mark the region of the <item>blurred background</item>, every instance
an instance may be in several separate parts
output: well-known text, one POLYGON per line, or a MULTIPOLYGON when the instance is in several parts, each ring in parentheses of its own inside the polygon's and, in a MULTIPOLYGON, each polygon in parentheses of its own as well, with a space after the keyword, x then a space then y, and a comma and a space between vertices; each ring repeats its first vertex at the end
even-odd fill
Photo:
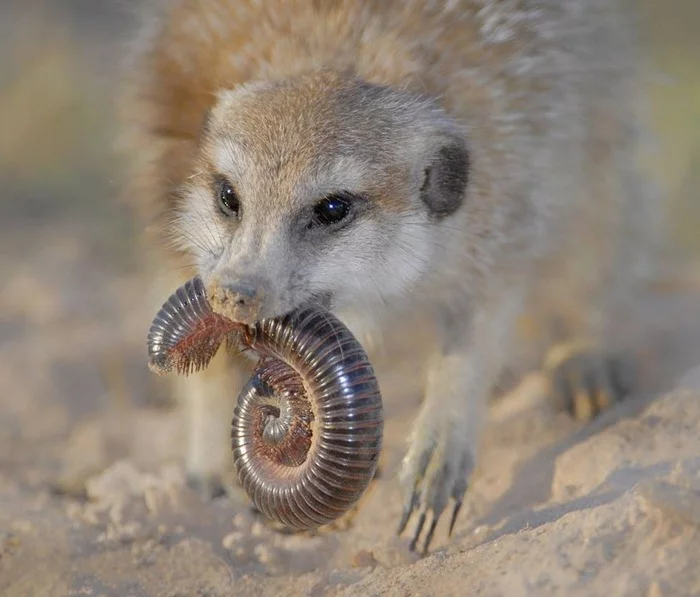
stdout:
MULTIPOLYGON (((127 212, 116 202, 120 167, 112 154, 112 99, 117 51, 130 21, 122 2, 107 0, 0 0, 0 486, 13 482, 28 491, 51 480, 58 492, 80 494, 81 480, 120 456, 132 454, 144 465, 179 448, 181 441, 172 441, 178 428, 170 411, 159 402, 145 364, 145 337, 152 313, 144 307, 133 228, 127 212), (148 433, 139 433, 139 425, 148 426, 148 433)), ((649 168, 666 190, 665 207, 669 222, 666 250, 679 283, 678 292, 700 291, 700 200, 700 3, 695 0, 641 0, 644 9, 653 123, 660 142, 649 168)), ((700 362, 700 354, 685 352, 689 366, 700 362)))

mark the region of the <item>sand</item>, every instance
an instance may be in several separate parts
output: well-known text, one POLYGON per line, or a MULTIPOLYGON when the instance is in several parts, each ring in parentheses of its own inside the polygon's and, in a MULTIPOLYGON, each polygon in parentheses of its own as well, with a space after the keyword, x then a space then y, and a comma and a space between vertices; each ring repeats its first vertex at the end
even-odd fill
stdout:
POLYGON ((14 268, 0 292, 0 590, 1 596, 129 596, 330 595, 641 596, 700 595, 700 333, 690 325, 697 316, 698 287, 687 288, 651 302, 650 321, 661 351, 673 364, 664 390, 638 394, 589 425, 578 424, 553 408, 536 373, 493 406, 479 467, 452 539, 446 537, 447 520, 440 523, 431 553, 422 558, 408 551, 409 538, 395 536, 401 505, 396 472, 420 397, 410 383, 416 368, 409 355, 402 355, 396 371, 380 370, 388 417, 380 475, 345 526, 308 534, 281 534, 254 514, 244 493, 205 502, 185 485, 181 457, 184 436, 180 410, 161 401, 157 382, 146 366, 145 337, 153 311, 143 300, 143 279, 135 270, 113 266, 80 231, 68 225, 41 231, 42 243, 29 243, 7 230, 4 240, 24 255, 20 265, 4 251, 0 266, 14 268))

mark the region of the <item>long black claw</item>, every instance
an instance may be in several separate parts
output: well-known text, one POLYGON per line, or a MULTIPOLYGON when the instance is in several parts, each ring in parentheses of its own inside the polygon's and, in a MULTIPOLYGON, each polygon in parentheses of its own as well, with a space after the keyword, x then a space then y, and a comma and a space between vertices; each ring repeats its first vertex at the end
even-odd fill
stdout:
POLYGON ((420 517, 416 531, 409 548, 411 551, 415 551, 416 545, 420 535, 426 519, 426 514, 422 513, 420 517))
POLYGON ((560 406, 560 408, 567 412, 574 412, 574 391, 571 387, 563 372, 559 370, 555 373, 552 381, 553 385, 553 392, 556 401, 560 406))
POLYGON ((462 501, 458 501, 455 505, 452 515, 448 533, 448 537, 451 537, 457 518, 462 506, 462 501))
POLYGON ((397 532, 397 535, 401 535, 405 529, 410 517, 413 510, 412 506, 408 506, 404 508, 403 512, 397 532))
POLYGON ((397 535, 401 535, 405 529, 415 508, 417 501, 417 494, 414 492, 412 495, 411 500, 404 508, 400 522, 397 532, 397 535))
POLYGON ((439 518, 438 516, 434 516, 425 539, 423 550, 423 556, 427 553, 431 542, 433 538, 434 533, 438 523, 439 518))

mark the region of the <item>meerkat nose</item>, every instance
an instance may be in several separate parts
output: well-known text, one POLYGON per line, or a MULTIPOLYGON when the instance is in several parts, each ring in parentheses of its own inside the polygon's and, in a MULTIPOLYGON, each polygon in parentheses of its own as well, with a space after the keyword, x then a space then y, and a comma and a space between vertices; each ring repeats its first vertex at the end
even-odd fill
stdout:
POLYGON ((214 311, 226 316, 235 321, 246 324, 251 324, 259 319, 263 309, 266 293, 266 286, 263 281, 256 278, 241 278, 233 282, 224 284, 216 284, 209 292, 210 300, 214 311))

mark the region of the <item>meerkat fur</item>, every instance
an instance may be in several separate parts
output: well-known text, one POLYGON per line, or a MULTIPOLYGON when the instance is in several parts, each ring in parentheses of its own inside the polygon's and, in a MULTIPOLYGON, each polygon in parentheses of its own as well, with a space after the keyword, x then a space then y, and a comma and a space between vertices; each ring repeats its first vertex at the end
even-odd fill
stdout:
MULTIPOLYGON (((544 363, 550 346, 573 346, 547 365, 572 410, 580 389, 557 373, 580 352, 576 379, 588 379, 589 417, 619 396, 605 357, 615 340, 607 331, 644 275, 646 249, 657 225, 657 205, 637 166, 638 140, 644 129, 638 104, 639 67, 635 13, 627 5, 609 0, 268 0, 175 0, 155 3, 146 13, 129 51, 121 87, 121 147, 128 159, 124 195, 142 224, 153 276, 154 305, 192 274, 199 273, 210 288, 235 302, 241 293, 256 300, 245 318, 277 316, 305 302, 320 301, 344 320, 363 342, 379 342, 406 312, 427 320, 439 339, 428 353, 424 396, 398 477, 406 495, 402 527, 417 513, 414 548, 426 522, 425 550, 444 511, 452 504, 451 531, 477 461, 488 396, 519 346, 535 350, 538 362, 544 363), (339 197, 347 215, 329 225, 329 197, 339 197), (520 333, 522 320, 529 320, 535 336, 520 333)), ((215 494, 230 460, 229 427, 235 390, 246 378, 249 364, 221 354, 206 372, 176 382, 173 392, 186 403, 189 435, 185 465, 193 483, 215 494)))

